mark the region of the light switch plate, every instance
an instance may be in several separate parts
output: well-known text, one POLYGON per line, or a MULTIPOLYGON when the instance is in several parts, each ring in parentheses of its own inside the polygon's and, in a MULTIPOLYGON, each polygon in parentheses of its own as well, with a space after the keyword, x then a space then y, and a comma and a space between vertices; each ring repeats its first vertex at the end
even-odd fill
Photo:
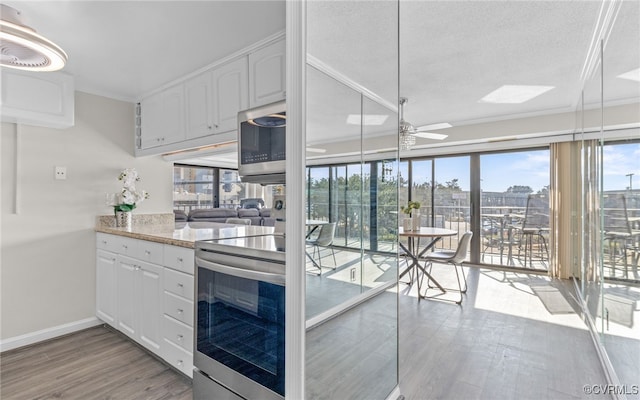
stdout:
POLYGON ((66 180, 67 178, 67 171, 66 167, 62 166, 56 166, 55 169, 55 179, 58 180, 66 180))

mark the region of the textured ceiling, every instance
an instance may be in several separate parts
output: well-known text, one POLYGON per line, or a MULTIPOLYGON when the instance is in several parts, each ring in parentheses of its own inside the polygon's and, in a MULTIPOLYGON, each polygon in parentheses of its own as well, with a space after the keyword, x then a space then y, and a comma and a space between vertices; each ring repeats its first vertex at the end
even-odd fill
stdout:
MULTIPOLYGON (((324 1, 313 0, 307 3, 308 52, 313 58, 393 105, 399 96, 409 97, 404 117, 417 126, 448 121, 456 127, 476 123, 575 110, 582 87, 586 85, 585 103, 598 104, 600 100, 599 79, 581 80, 581 73, 599 23, 602 4, 597 1, 324 1), (478 100, 501 85, 554 85, 553 90, 523 104, 486 104, 478 100)), ((78 90, 131 101, 164 84, 170 82, 270 35, 285 30, 285 1, 18 1, 6 0, 6 4, 23 12, 26 23, 64 48, 70 56, 65 71, 75 76, 78 90)), ((606 46, 604 63, 605 103, 628 103, 640 99, 640 83, 621 79, 616 76, 640 66, 640 1, 623 1, 606 46)), ((321 144, 359 134, 358 129, 345 123, 348 114, 358 112, 358 97, 352 90, 310 69, 308 86, 309 144, 321 144)), ((394 113, 384 126, 366 128, 371 135, 395 129, 394 113)), ((419 138, 419 143, 434 143, 419 138)), ((451 136, 446 142, 457 140, 451 136)))
POLYGON ((235 52, 264 38, 283 30, 285 25, 285 1, 6 1, 2 3, 21 11, 25 23, 63 48, 70 58, 64 71, 75 76, 76 89, 119 99, 133 101, 138 99, 144 94, 235 52))

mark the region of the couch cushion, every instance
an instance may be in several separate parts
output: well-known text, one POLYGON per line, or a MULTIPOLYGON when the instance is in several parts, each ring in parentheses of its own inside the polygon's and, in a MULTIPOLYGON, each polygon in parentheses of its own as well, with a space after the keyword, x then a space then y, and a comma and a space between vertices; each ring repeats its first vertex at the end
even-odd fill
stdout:
POLYGON ((193 210, 189 213, 188 220, 191 221, 197 221, 220 222, 225 222, 227 218, 234 217, 238 217, 236 209, 216 208, 212 208, 210 209, 199 209, 193 210))
POLYGON ((250 219, 251 221, 251 225, 262 225, 262 218, 259 213, 258 209, 239 209, 237 210, 238 216, 239 218, 250 219))

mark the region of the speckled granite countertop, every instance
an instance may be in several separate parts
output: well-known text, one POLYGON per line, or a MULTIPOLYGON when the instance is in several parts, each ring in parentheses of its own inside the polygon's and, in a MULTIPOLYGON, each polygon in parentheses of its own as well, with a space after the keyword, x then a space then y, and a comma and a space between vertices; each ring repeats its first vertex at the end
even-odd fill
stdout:
POLYGON ((172 218, 165 218, 165 214, 156 214, 161 217, 155 218, 151 215, 146 215, 138 220, 134 214, 132 228, 114 227, 113 217, 105 216, 98 216, 96 223, 96 232, 118 235, 188 248, 194 248, 195 242, 201 240, 250 236, 255 236, 273 233, 273 227, 251 226, 209 222, 183 222, 173 223, 173 214, 167 214, 172 218))

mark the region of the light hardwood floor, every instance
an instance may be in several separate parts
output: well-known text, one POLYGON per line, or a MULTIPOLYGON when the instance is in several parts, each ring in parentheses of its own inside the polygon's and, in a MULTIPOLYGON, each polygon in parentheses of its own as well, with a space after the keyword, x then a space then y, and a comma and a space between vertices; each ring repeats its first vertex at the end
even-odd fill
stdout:
MULTIPOLYGON (((464 268, 469 278, 469 290, 461 306, 445 302, 417 300, 414 286, 400 285, 398 302, 399 318, 399 377, 401 392, 408 399, 566 399, 593 398, 583 392, 583 385, 605 384, 605 380, 590 338, 575 308, 570 287, 537 275, 464 268), (535 294, 547 291, 545 301, 535 294)), ((0 399, 191 399, 190 381, 110 328, 97 327, 43 343, 2 353, 0 357, 0 399)), ((383 363, 393 363, 393 324, 374 324, 376 314, 395 305, 396 295, 387 293, 321 326, 336 335, 325 336, 320 328, 308 333, 307 386, 308 399, 371 399, 363 389, 360 396, 344 397, 344 389, 374 382, 387 387, 394 374, 380 375, 383 363), (363 376, 340 373, 337 366, 351 342, 372 353, 359 359, 363 376)), ((379 388, 368 386, 374 392, 379 388)))
POLYGON ((186 400, 192 398, 190 380, 174 370, 114 330, 102 326, 98 326, 38 344, 5 352, 0 355, 0 398, 4 400, 74 399, 124 399, 128 400, 157 399, 167 399, 186 400))

